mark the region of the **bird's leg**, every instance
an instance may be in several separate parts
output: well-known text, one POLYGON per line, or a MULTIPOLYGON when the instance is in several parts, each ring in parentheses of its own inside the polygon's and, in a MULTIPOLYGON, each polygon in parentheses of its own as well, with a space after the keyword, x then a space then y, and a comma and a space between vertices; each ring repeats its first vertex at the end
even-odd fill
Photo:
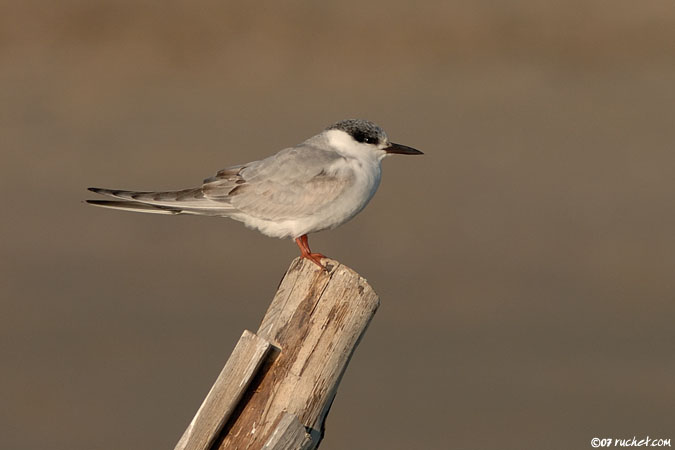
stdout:
POLYGON ((301 257, 308 259, 317 265, 323 270, 327 270, 321 263, 321 259, 326 257, 320 253, 312 253, 309 247, 307 234, 295 239, 296 243, 300 249, 301 253, 301 257))

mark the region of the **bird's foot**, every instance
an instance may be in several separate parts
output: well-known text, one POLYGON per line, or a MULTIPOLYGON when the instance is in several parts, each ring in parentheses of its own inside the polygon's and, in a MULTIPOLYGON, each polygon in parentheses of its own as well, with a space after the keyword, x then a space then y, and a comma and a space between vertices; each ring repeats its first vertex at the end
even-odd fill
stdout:
POLYGON ((307 235, 306 234, 294 239, 299 248, 301 252, 301 257, 309 260, 320 267, 324 271, 328 272, 328 269, 321 263, 321 259, 326 257, 320 253, 312 253, 309 247, 307 235))

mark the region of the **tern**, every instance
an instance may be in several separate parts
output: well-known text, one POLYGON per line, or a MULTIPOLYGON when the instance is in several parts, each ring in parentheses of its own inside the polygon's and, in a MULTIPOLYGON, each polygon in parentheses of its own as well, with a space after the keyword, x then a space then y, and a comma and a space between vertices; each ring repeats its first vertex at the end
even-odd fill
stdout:
POLYGON ((407 146, 390 142, 383 129, 370 121, 359 119, 350 119, 335 123, 320 133, 293 147, 284 149, 264 159, 222 169, 213 176, 204 180, 202 186, 175 191, 152 191, 148 192, 95 188, 88 188, 93 192, 114 198, 116 200, 87 200, 89 204, 102 207, 139 212, 173 215, 182 214, 229 217, 270 237, 294 239, 300 250, 302 258, 306 258, 325 270, 321 262, 324 255, 310 251, 307 234, 338 227, 351 219, 364 208, 376 192, 381 180, 381 161, 390 154, 421 155, 421 151, 407 146))

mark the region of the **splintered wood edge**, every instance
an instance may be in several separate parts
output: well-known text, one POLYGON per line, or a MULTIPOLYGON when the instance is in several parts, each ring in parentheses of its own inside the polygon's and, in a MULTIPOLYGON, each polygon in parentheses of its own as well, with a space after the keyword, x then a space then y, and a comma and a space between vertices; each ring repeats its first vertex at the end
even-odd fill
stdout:
POLYGON ((231 355, 193 419, 176 446, 174 450, 208 450, 211 446, 226 422, 234 410, 271 349, 272 345, 266 340, 245 329, 231 355))
POLYGON ((355 279, 358 283, 360 296, 375 299, 376 309, 379 305, 379 297, 367 280, 354 270, 336 260, 324 257, 322 261, 327 270, 323 271, 309 260, 298 257, 292 261, 280 282, 272 301, 265 314, 258 329, 257 334, 276 345, 274 336, 281 326, 287 322, 295 311, 295 304, 301 301, 303 296, 294 295, 296 290, 303 292, 310 286, 316 286, 321 292, 334 281, 334 277, 339 274, 355 279))
POLYGON ((285 412, 281 417, 277 425, 268 440, 262 448, 262 450, 301 450, 314 448, 314 444, 318 443, 313 440, 311 435, 307 431, 305 426, 301 424, 296 415, 285 412))

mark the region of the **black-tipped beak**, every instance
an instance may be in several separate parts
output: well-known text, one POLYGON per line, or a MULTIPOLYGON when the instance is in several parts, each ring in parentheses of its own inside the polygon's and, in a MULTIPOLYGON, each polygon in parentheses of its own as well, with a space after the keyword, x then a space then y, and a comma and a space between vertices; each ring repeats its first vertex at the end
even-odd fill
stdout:
POLYGON ((411 147, 395 143, 390 143, 388 147, 383 149, 389 154, 394 154, 415 155, 421 155, 424 153, 420 151, 411 147))

